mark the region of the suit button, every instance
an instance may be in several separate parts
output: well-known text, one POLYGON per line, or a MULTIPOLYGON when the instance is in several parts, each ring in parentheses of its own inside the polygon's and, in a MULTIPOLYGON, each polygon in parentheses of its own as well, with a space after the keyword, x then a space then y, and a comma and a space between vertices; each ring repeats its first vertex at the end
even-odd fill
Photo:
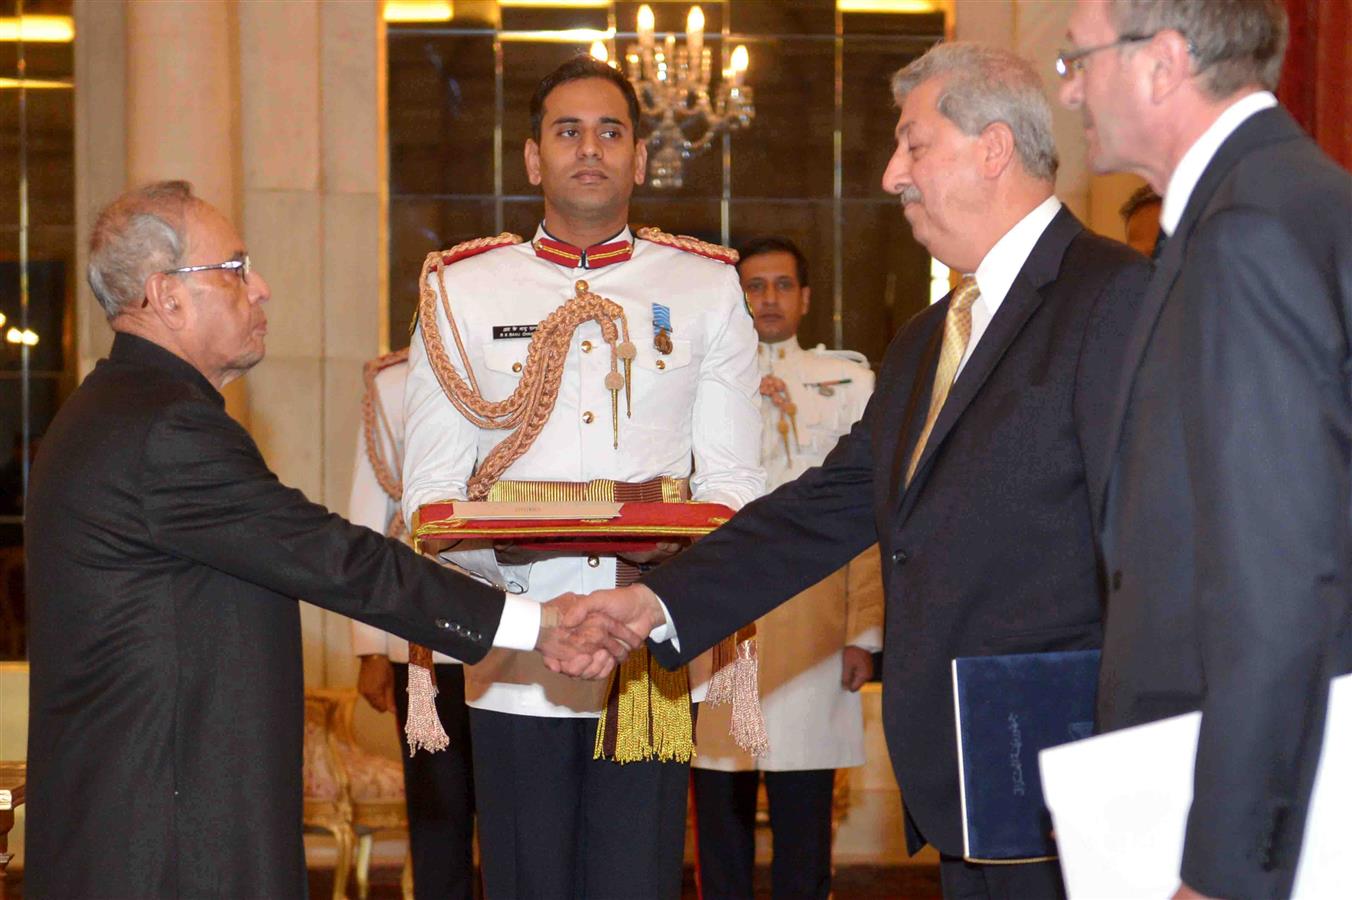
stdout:
POLYGON ((518 362, 514 362, 511 367, 511 371, 514 373, 518 373, 522 372, 523 368, 522 363, 518 362))
POLYGON ((1112 573, 1111 580, 1111 586, 1112 590, 1117 591, 1121 589, 1122 579, 1122 574, 1121 570, 1116 570, 1112 573))
POLYGON ((589 353, 592 349, 592 343, 588 340, 583 340, 580 345, 580 348, 583 353, 589 353))
POLYGON ((594 555, 587 557, 587 565, 590 567, 595 568, 600 565, 600 561, 598 557, 594 555))
POLYGON ((436 619, 434 624, 439 628, 444 630, 452 627, 450 622, 444 619, 436 619))
POLYGON ((900 565, 906 563, 908 559, 908 556, 904 550, 896 550, 891 554, 891 558, 894 564, 900 565))
POLYGON ((666 364, 664 360, 659 359, 655 363, 655 367, 660 370, 664 370, 666 368, 666 364))
POLYGON ((594 414, 590 411, 585 411, 582 415, 582 420, 584 424, 591 424, 594 420, 594 414))

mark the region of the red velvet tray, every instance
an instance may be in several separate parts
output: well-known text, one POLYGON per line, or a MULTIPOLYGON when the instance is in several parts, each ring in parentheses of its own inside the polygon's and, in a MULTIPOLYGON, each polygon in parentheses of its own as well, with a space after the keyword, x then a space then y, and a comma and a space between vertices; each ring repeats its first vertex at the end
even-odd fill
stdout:
MULTIPOLYGON (((422 505, 416 516, 414 535, 420 548, 431 549, 452 542, 471 539, 510 543, 531 550, 558 550, 581 553, 637 552, 655 547, 657 543, 698 538, 713 531, 733 517, 733 510, 721 504, 693 502, 635 502, 621 504, 619 517, 596 519, 579 518, 559 519, 491 519, 457 518, 454 501, 422 505)), ((615 504, 596 504, 608 510, 615 504)))

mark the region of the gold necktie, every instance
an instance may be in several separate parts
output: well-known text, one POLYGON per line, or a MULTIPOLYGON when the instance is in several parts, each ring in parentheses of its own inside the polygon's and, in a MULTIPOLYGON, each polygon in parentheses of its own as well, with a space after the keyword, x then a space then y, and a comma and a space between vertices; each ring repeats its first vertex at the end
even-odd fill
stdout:
POLYGON ((959 283, 953 293, 945 321, 941 347, 929 407, 923 429, 917 441, 907 470, 906 481, 908 486, 918 465, 936 420, 945 402, 970 339, 972 324, 971 306, 981 294, 974 277, 966 276, 959 283))

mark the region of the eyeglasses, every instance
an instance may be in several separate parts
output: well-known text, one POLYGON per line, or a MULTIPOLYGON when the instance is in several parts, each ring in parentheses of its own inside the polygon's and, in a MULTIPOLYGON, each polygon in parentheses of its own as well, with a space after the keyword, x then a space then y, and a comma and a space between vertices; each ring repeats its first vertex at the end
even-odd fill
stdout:
POLYGON ((221 263, 204 265, 188 266, 164 270, 161 274, 185 274, 204 271, 217 270, 237 270, 242 281, 246 283, 251 270, 250 257, 246 254, 240 258, 229 260, 221 263))
MULTIPOLYGON (((172 275, 187 274, 204 271, 219 270, 233 270, 238 272, 242 282, 247 285, 249 275, 251 271, 251 262, 248 255, 244 254, 241 258, 233 259, 220 263, 214 264, 180 267, 162 271, 160 274, 172 275)), ((149 297, 144 297, 140 308, 147 308, 149 304, 149 297)))
POLYGON ((1134 34, 1124 35, 1112 42, 1090 47, 1071 50, 1063 50, 1059 52, 1055 64, 1056 73, 1063 79, 1068 79, 1075 75, 1083 72, 1085 65, 1084 60, 1089 56, 1100 51, 1119 47, 1134 43, 1151 40, 1156 34, 1134 34))

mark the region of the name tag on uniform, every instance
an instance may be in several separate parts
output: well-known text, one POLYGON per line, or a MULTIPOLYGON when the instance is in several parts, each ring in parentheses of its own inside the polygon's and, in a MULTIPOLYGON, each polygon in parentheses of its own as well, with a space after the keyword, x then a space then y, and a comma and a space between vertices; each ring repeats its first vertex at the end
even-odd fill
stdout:
POLYGON ((501 325, 492 327, 492 340, 531 338, 539 326, 532 324, 528 325, 501 325))

